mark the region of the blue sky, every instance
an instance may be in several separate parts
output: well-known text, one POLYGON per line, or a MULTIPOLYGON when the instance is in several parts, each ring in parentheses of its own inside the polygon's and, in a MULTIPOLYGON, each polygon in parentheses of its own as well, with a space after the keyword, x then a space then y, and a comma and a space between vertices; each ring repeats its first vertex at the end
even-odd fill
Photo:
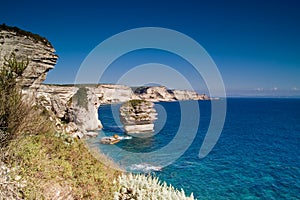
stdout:
MULTIPOLYGON (((111 36, 123 31, 140 27, 162 27, 176 30, 189 36, 202 45, 210 55, 216 64, 223 78, 227 92, 230 96, 274 96, 300 96, 300 2, 296 0, 292 1, 257 1, 253 0, 237 1, 228 0, 198 1, 165 1, 161 0, 145 1, 80 1, 76 2, 62 1, 32 1, 6 1, 1 3, 0 12, 0 22, 12 26, 17 26, 21 28, 41 35, 49 39, 55 48, 59 58, 56 68, 49 72, 46 83, 73 83, 78 69, 86 56, 93 49, 101 42, 111 36)), ((151 55, 147 56, 148 51, 144 51, 139 57, 129 56, 132 60, 145 58, 144 62, 151 62, 151 55)), ((204 85, 200 84, 198 90, 205 90, 204 85)), ((115 66, 115 73, 118 73, 119 68, 115 66)), ((167 56, 162 55, 163 59, 168 60, 167 56)), ((128 58, 125 63, 131 63, 128 58)))

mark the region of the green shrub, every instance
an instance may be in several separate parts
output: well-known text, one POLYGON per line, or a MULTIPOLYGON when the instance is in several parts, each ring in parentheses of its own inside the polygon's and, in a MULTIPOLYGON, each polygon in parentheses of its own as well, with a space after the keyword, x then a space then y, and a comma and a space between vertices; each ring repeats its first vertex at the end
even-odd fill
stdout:
POLYGON ((84 108, 87 110, 88 110, 88 102, 87 95, 88 89, 84 87, 80 87, 74 95, 71 100, 74 105, 77 106, 84 108))
POLYGON ((137 106, 143 104, 141 103, 146 103, 146 101, 145 100, 133 99, 134 100, 129 100, 128 102, 130 106, 131 104, 131 107, 135 108, 137 106))
MULTIPOLYGON (((21 89, 18 85, 18 81, 22 78, 22 74, 28 65, 28 61, 18 61, 13 53, 0 67, 0 168, 2 169, 4 165, 11 169, 9 174, 4 174, 2 180, 2 173, 0 169, 0 200, 5 199, 47 199, 113 199, 112 195, 113 179, 120 173, 104 165, 89 152, 83 141, 78 141, 65 133, 58 133, 54 131, 54 126, 44 109, 30 105, 22 101, 21 89)), ((78 92, 78 103, 83 106, 86 105, 86 96, 87 90, 84 88, 78 92)))
POLYGON ((17 83, 17 79, 21 77, 22 74, 26 68, 28 64, 28 60, 26 61, 18 61, 13 53, 9 58, 5 58, 5 62, 0 68, 0 148, 6 146, 11 139, 13 139, 14 135, 24 119, 24 118, 28 111, 22 101, 21 96, 21 91, 17 83))

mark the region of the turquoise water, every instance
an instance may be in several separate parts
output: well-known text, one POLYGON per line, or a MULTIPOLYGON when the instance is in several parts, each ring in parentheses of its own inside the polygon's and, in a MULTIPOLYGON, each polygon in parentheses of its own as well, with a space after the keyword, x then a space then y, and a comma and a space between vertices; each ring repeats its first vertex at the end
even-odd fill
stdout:
POLYGON ((101 120, 104 126, 98 137, 88 140, 89 145, 98 148, 117 163, 129 171, 155 174, 162 180, 178 188, 183 188, 189 195, 192 191, 197 199, 300 199, 300 99, 227 99, 227 112, 225 124, 219 141, 207 157, 199 160, 198 153, 210 121, 210 101, 199 101, 200 115, 199 127, 195 138, 192 143, 182 156, 167 166, 160 168, 163 159, 169 157, 168 153, 152 158, 147 162, 137 156, 132 156, 132 153, 141 152, 146 153, 156 151, 169 144, 176 135, 180 122, 180 108, 178 102, 166 103, 157 103, 158 117, 165 119, 156 121, 155 127, 158 129, 151 138, 138 138, 134 137, 130 140, 123 140, 115 146, 111 145, 103 145, 99 144, 99 138, 116 133, 122 135, 122 130, 118 121, 114 122, 111 110, 117 110, 119 105, 109 106, 102 106, 99 110, 101 120), (115 151, 116 146, 123 151, 115 151))

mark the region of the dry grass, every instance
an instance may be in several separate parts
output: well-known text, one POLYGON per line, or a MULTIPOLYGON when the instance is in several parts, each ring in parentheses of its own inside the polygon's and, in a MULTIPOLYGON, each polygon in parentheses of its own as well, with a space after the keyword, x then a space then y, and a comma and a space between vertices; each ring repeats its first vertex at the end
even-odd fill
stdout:
POLYGON ((24 103, 16 79, 20 77, 28 63, 22 61, 18 62, 13 54, 0 69, 0 169, 0 183, 0 199, 107 199, 112 199, 113 179, 120 173, 105 166, 94 157, 85 146, 84 141, 78 141, 64 133, 59 133, 55 132, 52 124, 43 109, 24 103))
POLYGON ((20 138, 14 141, 10 145, 11 165, 18 168, 17 173, 28 183, 22 192, 23 197, 27 199, 56 199, 60 198, 67 199, 112 199, 113 179, 120 173, 102 164, 86 149, 84 142, 80 140, 69 143, 56 136, 52 133, 45 133, 47 134, 32 135, 20 138))

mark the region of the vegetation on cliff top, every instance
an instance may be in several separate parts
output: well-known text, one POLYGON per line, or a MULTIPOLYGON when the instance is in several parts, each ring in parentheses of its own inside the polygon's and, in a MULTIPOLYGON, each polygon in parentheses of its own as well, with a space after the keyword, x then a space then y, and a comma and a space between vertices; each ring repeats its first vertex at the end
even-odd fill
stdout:
POLYGON ((148 103, 147 102, 146 100, 135 99, 130 100, 128 101, 128 105, 129 105, 134 108, 144 103, 148 103))
POLYGON ((71 100, 72 100, 72 101, 75 105, 86 109, 87 111, 88 109, 88 102, 87 95, 88 89, 84 87, 80 87, 74 95, 71 100))
POLYGON ((3 23, 4 24, 0 24, 0 31, 3 30, 14 32, 19 36, 27 36, 31 38, 35 41, 37 42, 41 42, 46 45, 49 46, 53 47, 49 41, 45 38, 37 34, 32 33, 28 31, 23 30, 17 27, 15 27, 7 26, 7 25, 3 23))

